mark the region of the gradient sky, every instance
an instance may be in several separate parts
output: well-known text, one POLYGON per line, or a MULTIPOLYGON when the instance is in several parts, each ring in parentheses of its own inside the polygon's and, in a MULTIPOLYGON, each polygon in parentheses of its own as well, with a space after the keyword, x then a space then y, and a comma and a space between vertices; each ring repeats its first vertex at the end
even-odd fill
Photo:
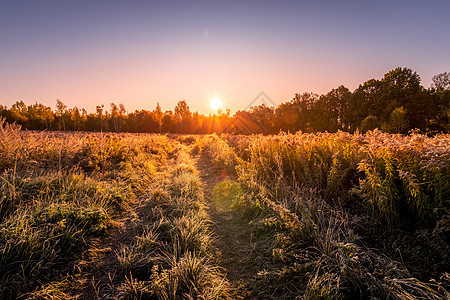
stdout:
POLYGON ((277 104, 293 99, 295 93, 309 92, 326 93, 342 84, 353 90, 370 78, 381 78, 383 74, 398 66, 411 68, 419 74, 425 87, 430 85, 432 76, 450 70, 450 1, 394 1, 158 1, 45 1, 0 0, 0 103, 9 107, 19 99, 28 104, 39 102, 54 108, 57 97, 70 107, 83 107, 92 112, 98 104, 124 103, 128 111, 139 109, 154 109, 158 100, 164 109, 173 109, 178 100, 186 100, 192 111, 210 113, 209 100, 217 96, 233 111, 244 109, 262 90, 277 104))

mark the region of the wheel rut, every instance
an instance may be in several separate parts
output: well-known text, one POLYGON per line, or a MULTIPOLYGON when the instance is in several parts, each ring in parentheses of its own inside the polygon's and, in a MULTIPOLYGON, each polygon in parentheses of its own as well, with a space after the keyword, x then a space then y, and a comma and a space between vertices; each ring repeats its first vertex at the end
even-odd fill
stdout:
MULTIPOLYGON (((83 288, 72 293, 75 298, 86 300, 110 299, 112 294, 112 287, 122 280, 123 274, 117 274, 119 269, 118 264, 117 253, 125 246, 129 245, 136 234, 136 224, 143 216, 148 199, 148 195, 144 192, 136 197, 128 209, 120 214, 113 222, 113 226, 107 236, 97 242, 85 252, 84 256, 79 262, 77 267, 82 273, 86 273, 82 280, 84 281, 83 288)), ((158 187, 164 179, 164 172, 161 172, 156 175, 154 182, 146 189, 152 190, 153 186, 158 187)), ((174 160, 171 157, 167 162, 166 168, 174 164, 174 160)))
POLYGON ((106 299, 110 298, 111 291, 111 287, 116 281, 121 279, 122 274, 117 274, 118 266, 117 254, 121 248, 129 244, 132 240, 136 233, 135 226, 135 219, 139 218, 146 202, 142 197, 138 197, 122 215, 119 219, 114 221, 114 227, 109 234, 103 241, 99 243, 98 247, 93 247, 87 251, 85 259, 81 264, 81 268, 87 271, 85 279, 84 287, 78 297, 81 299, 89 300, 106 299))

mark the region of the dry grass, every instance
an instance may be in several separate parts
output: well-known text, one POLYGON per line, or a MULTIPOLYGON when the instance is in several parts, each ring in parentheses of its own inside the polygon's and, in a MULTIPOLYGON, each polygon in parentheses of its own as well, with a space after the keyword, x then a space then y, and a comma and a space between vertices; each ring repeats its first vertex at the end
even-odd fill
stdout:
POLYGON ((1 120, 0 141, 0 254, 0 293, 2 299, 14 299, 19 296, 35 298, 44 297, 66 298, 74 287, 63 284, 67 274, 75 276, 78 257, 90 248, 91 241, 106 236, 115 219, 135 201, 137 195, 144 192, 151 182, 160 168, 164 166, 169 151, 173 151, 172 144, 167 137, 152 135, 111 135, 80 133, 23 132, 17 127, 6 124, 1 120))
MULTIPOLYGON (((90 283, 97 298, 126 299, 226 299, 236 296, 270 299, 448 299, 450 180, 450 138, 447 134, 428 137, 414 132, 407 136, 387 134, 377 131, 364 134, 282 134, 274 136, 177 136, 173 138, 158 135, 124 134, 24 132, 0 119, 0 298, 60 299, 77 298, 90 283), (237 235, 242 264, 238 266, 236 259, 218 258, 217 238, 224 237, 225 228, 216 229, 221 235, 214 234, 214 227, 231 224, 237 235), (103 278, 87 278, 87 268, 101 261, 83 262, 84 257, 108 251, 100 246, 109 238, 117 244, 109 252, 108 286, 101 285, 103 278), (222 174, 218 185, 206 189, 212 195, 205 197, 205 188, 192 156, 197 154, 222 174), (246 282, 239 287, 231 285, 225 274, 241 275, 219 267, 221 261, 227 261, 226 268, 245 269, 246 282), (228 216, 237 218, 213 224, 207 212, 208 204, 221 212, 212 217, 228 216), (126 212, 127 217, 121 232, 113 229, 126 212)), ((200 172, 209 172, 207 165, 200 172)))
POLYGON ((347 299, 353 298, 442 299, 450 295, 443 287, 448 287, 445 280, 438 281, 445 276, 449 264, 448 241, 442 240, 450 228, 442 226, 448 215, 449 207, 449 193, 450 139, 448 135, 439 135, 432 138, 415 133, 409 136, 391 135, 376 131, 363 135, 342 133, 332 134, 283 134, 265 137, 260 136, 246 137, 224 136, 222 142, 216 142, 216 135, 203 139, 203 147, 213 162, 235 167, 247 195, 242 206, 255 234, 266 240, 266 253, 272 253, 272 259, 264 259, 263 267, 255 276, 254 287, 264 298, 347 299), (415 241, 422 238, 424 229, 435 236, 428 240, 426 255, 432 265, 422 265, 421 270, 434 269, 433 281, 426 283, 413 277, 414 262, 397 262, 398 255, 384 248, 393 240, 402 240, 405 245, 394 250, 407 258, 415 241), (367 243, 381 248, 368 248, 367 243))

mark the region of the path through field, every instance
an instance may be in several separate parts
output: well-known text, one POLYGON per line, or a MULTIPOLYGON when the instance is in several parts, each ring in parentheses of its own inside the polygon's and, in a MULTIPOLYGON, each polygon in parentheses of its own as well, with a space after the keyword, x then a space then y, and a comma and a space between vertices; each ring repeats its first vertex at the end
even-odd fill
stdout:
MULTIPOLYGON (((213 165, 205 155, 191 155, 191 159, 195 162, 195 167, 203 184, 205 201, 209 217, 213 224, 217 260, 219 265, 225 272, 226 278, 231 286, 233 299, 263 299, 260 292, 253 290, 251 283, 254 278, 261 269, 261 265, 267 260, 258 248, 259 241, 254 237, 248 222, 239 209, 232 209, 225 204, 214 200, 213 193, 214 187, 226 181, 239 185, 234 180, 222 170, 213 165)), ((123 212, 121 216, 116 219, 115 226, 103 241, 98 241, 97 247, 93 247, 85 255, 80 266, 85 281, 83 290, 77 292, 81 299, 106 299, 111 297, 112 287, 122 280, 123 274, 117 274, 118 267, 117 254, 124 246, 129 245, 135 234, 134 225, 134 218, 141 219, 146 203, 146 198, 138 195, 127 211, 123 212)), ((167 168, 176 163, 173 159, 168 159, 167 168)), ((160 180, 156 179, 155 184, 160 180)))
POLYGON ((257 248, 257 244, 254 240, 247 221, 239 210, 227 209, 213 201, 213 191, 214 187, 226 178, 232 179, 222 170, 211 164, 208 159, 201 155, 194 158, 199 175, 204 184, 204 190, 205 200, 208 206, 208 212, 214 224, 214 230, 216 238, 216 246, 218 249, 219 263, 221 267, 225 269, 227 278, 234 289, 236 299, 259 299, 258 295, 250 289, 249 284, 258 271, 255 267, 255 257, 258 257, 257 248))

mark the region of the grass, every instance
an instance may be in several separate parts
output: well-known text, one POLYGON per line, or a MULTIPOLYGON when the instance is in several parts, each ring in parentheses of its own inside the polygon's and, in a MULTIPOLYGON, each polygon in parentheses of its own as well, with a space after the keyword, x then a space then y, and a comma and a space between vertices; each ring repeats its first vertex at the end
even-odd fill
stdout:
POLYGON ((0 270, 2 286, 1 293, 7 298, 12 297, 26 290, 30 290, 40 281, 47 277, 51 278, 57 274, 59 269, 64 267, 72 253, 78 249, 86 246, 86 241, 89 237, 98 236, 104 233, 108 226, 109 222, 108 214, 103 208, 94 206, 86 207, 79 207, 73 204, 64 203, 38 204, 35 209, 22 212, 3 222, 0 228, 0 248, 1 252, 0 263, 0 270))
POLYGON ((124 299, 228 299, 237 298, 292 299, 445 299, 450 296, 449 267, 450 156, 448 135, 425 136, 413 131, 410 135, 393 135, 373 130, 363 135, 356 133, 282 134, 271 136, 170 136, 139 134, 28 132, 0 120, 0 299, 76 299, 84 296, 90 284, 97 298, 124 299), (227 228, 216 228, 221 224, 231 224, 228 242, 239 239, 239 260, 228 257, 226 269, 222 266, 226 253, 215 230, 226 233, 227 228), (237 276, 230 268, 242 271, 246 282, 237 284, 229 275, 237 276), (213 184, 203 178, 216 170, 220 173, 213 184), (209 164, 199 171, 196 158, 209 164), (219 223, 217 217, 230 218, 219 223), (90 255, 98 260, 85 261, 90 255), (106 266, 102 277, 97 274, 106 266))
POLYGON ((76 266, 84 251, 88 251, 96 241, 106 236, 117 218, 135 202, 136 196, 144 192, 165 162, 169 151, 172 151, 171 144, 166 137, 151 135, 140 136, 134 135, 114 135, 74 133, 21 132, 19 128, 2 123, 0 146, 0 196, 0 294, 2 299, 31 298, 49 294, 55 297, 71 297, 70 290, 80 288, 83 284, 81 278, 79 285, 74 287, 63 283, 71 276, 77 275, 76 266))
POLYGON ((205 210, 202 186, 192 161, 184 148, 176 152, 175 165, 168 170, 162 187, 151 194, 140 226, 131 244, 124 247, 116 254, 126 280, 117 284, 114 292, 116 297, 123 299, 145 299, 155 297, 162 299, 226 299, 230 298, 229 285, 221 270, 214 262, 214 256, 215 252, 212 244, 213 238, 208 217, 205 210))
MULTIPOLYGON (((447 183, 441 181, 442 175, 447 179, 449 163, 448 136, 444 135, 431 138, 414 133, 410 136, 390 135, 375 131, 365 135, 335 134, 302 134, 261 137, 246 137, 224 136, 221 148, 229 147, 222 153, 216 153, 210 158, 215 163, 218 156, 233 162, 246 195, 241 206, 255 235, 264 241, 265 253, 272 253, 272 259, 266 259, 254 279, 253 287, 265 298, 282 299, 300 297, 307 299, 393 298, 398 299, 442 299, 448 297, 448 283, 444 280, 448 266, 448 255, 444 254, 449 244, 430 232, 439 229, 449 208, 447 183), (418 272, 412 260, 397 261, 398 255, 408 257, 415 243, 426 231, 436 238, 429 238, 420 253, 427 255, 429 265, 421 265, 428 275, 421 278, 426 282, 413 277, 412 272, 418 272), (396 248, 397 255, 386 249, 391 241, 403 240, 404 245, 396 248), (247 149, 243 151, 241 144, 246 145, 247 149)), ((205 138, 207 144, 218 137, 205 138)))

